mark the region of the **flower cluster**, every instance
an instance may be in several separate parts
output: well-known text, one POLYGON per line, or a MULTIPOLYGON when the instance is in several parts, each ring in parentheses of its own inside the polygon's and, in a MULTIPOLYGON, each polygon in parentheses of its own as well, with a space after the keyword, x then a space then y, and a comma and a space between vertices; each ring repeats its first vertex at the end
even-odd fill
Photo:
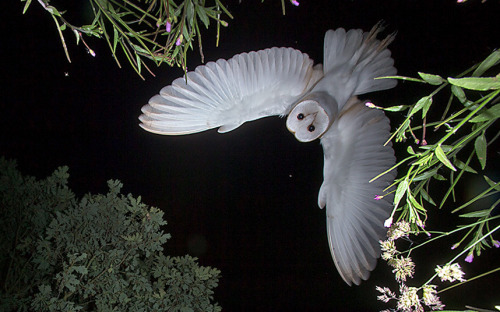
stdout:
POLYGON ((397 256, 397 252, 395 244, 395 240, 402 237, 408 237, 410 230, 410 226, 408 222, 404 221, 400 221, 392 225, 387 234, 388 239, 384 241, 380 241, 381 248, 382 252, 382 259, 386 260, 391 267, 393 267, 393 273, 395 273, 395 277, 398 282, 406 281, 407 277, 413 277, 415 265, 410 257, 397 256))
POLYGON ((394 258, 397 251, 393 240, 387 240, 385 241, 380 241, 381 251, 382 249, 382 254, 381 256, 383 260, 387 261, 394 258))
POLYGON ((383 287, 376 286, 376 290, 380 292, 382 294, 378 296, 377 299, 386 303, 393 299, 397 299, 397 297, 395 293, 391 291, 388 287, 383 287))
POLYGON ((382 253, 381 257, 393 268, 392 272, 395 274, 395 278, 400 286, 398 295, 387 287, 381 287, 377 286, 376 290, 381 293, 376 299, 387 303, 392 300, 396 301, 396 307, 397 311, 410 312, 424 312, 424 305, 433 310, 442 310, 444 306, 437 295, 436 285, 425 285, 419 288, 415 287, 410 287, 405 284, 408 278, 412 278, 415 271, 415 265, 410 256, 404 256, 396 250, 395 240, 403 237, 408 238, 411 229, 409 223, 403 220, 392 225, 387 234, 387 240, 380 242, 382 253), (422 298, 419 297, 420 290, 422 293, 422 298))
POLYGON ((405 257, 401 256, 400 258, 394 258, 393 262, 394 262, 392 266, 394 268, 392 272, 395 273, 395 278, 398 282, 405 281, 406 281, 407 277, 413 277, 415 265, 410 257, 405 257))
POLYGON ((398 239, 399 238, 404 237, 408 237, 410 232, 411 228, 409 223, 405 221, 401 221, 399 222, 398 222, 388 230, 387 237, 388 235, 388 239, 393 241, 398 239))
POLYGON ((444 306, 437 295, 437 291, 436 290, 437 286, 435 285, 425 285, 421 288, 423 288, 423 300, 425 305, 429 306, 433 310, 441 310, 445 307, 444 306))
MULTIPOLYGON (((397 300, 397 310, 405 312, 423 312, 424 310, 422 303, 432 310, 442 310, 444 306, 437 295, 436 285, 425 285, 421 288, 409 287, 404 284, 400 284, 400 295, 399 297, 387 287, 381 287, 377 286, 375 289, 381 293, 377 298, 379 300, 387 303, 391 300, 397 300), (420 299, 418 293, 422 288, 424 298, 420 299)), ((390 310, 385 310, 381 312, 387 312, 390 310)))
POLYGON ((464 274, 464 273, 461 269, 460 265, 457 263, 453 263, 455 264, 447 264, 442 267, 438 266, 435 270, 438 276, 441 280, 442 281, 448 281, 453 282, 457 280, 462 282, 466 280, 463 278, 464 274))
POLYGON ((409 287, 401 283, 400 290, 401 294, 398 301, 397 306, 398 309, 405 312, 423 312, 424 310, 420 302, 419 297, 417 293, 419 289, 415 287, 409 287))

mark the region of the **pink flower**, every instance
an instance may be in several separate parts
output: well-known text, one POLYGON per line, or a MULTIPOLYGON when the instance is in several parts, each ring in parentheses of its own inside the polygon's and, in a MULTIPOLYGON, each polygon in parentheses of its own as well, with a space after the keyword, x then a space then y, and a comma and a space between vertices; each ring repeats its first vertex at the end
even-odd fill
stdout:
POLYGON ((493 244, 496 248, 500 248, 500 242, 497 240, 493 240, 493 244))
POLYGON ((291 3, 295 6, 299 6, 299 2, 296 0, 291 0, 291 3))
POLYGON ((166 31, 169 33, 171 30, 171 24, 168 20, 166 23, 166 31))
POLYGON ((183 39, 183 35, 181 34, 178 38, 176 42, 176 46, 179 46, 181 43, 183 39))
POLYGON ((469 253, 465 259, 466 262, 470 263, 472 262, 474 257, 473 254, 474 253, 469 253))
POLYGON ((454 244, 451 248, 452 250, 456 249, 459 245, 459 243, 454 244))
POLYGON ((379 200, 383 198, 384 197, 380 195, 376 195, 374 198, 375 200, 379 200))

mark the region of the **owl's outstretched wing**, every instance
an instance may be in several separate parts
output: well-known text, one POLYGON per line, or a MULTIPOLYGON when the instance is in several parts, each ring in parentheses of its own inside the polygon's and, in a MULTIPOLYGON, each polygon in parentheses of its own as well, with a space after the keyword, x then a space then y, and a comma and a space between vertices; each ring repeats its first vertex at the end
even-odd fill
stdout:
POLYGON ((394 152, 390 144, 383 146, 389 135, 390 128, 388 119, 381 110, 367 108, 363 102, 354 97, 349 100, 340 113, 338 118, 320 140, 324 150, 324 181, 320 190, 318 204, 322 208, 326 205, 328 239, 333 259, 339 272, 346 283, 359 285, 362 280, 366 280, 373 269, 380 254, 379 240, 385 236, 384 220, 388 218, 392 209, 392 195, 388 195, 376 201, 375 196, 384 194, 384 189, 392 183, 395 177, 396 171, 392 171, 369 183, 372 178, 392 167, 395 162, 394 152))
POLYGON ((342 28, 334 30, 328 30, 325 35, 324 46, 324 60, 323 64, 324 76, 318 84, 314 87, 313 91, 324 91, 330 94, 337 102, 339 111, 343 106, 352 96, 392 88, 398 83, 393 79, 374 79, 383 76, 391 76, 396 74, 397 70, 393 65, 394 61, 391 56, 391 52, 386 48, 394 40, 394 34, 388 36, 382 40, 377 40, 377 35, 383 28, 381 22, 374 26, 370 32, 364 32, 360 29, 352 29, 347 31, 342 28))
POLYGON ((272 48, 254 52, 238 54, 228 60, 221 59, 198 67, 184 77, 176 79, 171 85, 165 87, 142 108, 141 122, 140 126, 146 130, 155 133, 169 135, 175 135, 195 133, 218 127, 220 132, 227 132, 236 128, 245 122, 273 115, 283 115, 288 113, 291 105, 312 87, 322 76, 321 66, 313 67, 313 62, 308 55, 291 48, 272 48))

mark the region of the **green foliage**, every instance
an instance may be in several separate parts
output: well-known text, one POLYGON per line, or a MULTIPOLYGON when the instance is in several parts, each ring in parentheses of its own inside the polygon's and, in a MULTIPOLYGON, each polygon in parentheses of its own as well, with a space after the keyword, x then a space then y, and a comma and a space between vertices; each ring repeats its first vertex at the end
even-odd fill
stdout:
MULTIPOLYGON (((76 37, 76 42, 82 41, 92 56, 96 54, 84 40, 82 34, 93 37, 105 39, 119 67, 121 66, 117 53, 121 50, 135 71, 144 79, 142 75, 142 69, 145 68, 154 75, 145 63, 145 59, 150 59, 158 66, 164 62, 171 66, 180 66, 186 70, 186 55, 189 48, 193 49, 193 41, 198 37, 199 50, 203 61, 202 43, 200 30, 201 26, 208 28, 212 20, 217 26, 217 44, 219 39, 220 26, 228 26, 227 22, 223 20, 224 16, 232 18, 232 16, 219 0, 214 0, 209 4, 204 1, 145 0, 88 0, 94 17, 90 24, 79 26, 74 25, 64 18, 65 11, 60 10, 50 4, 50 0, 39 0, 38 2, 46 11, 50 13, 56 25, 67 59, 71 62, 63 31, 70 29, 76 37)), ((23 13, 26 12, 32 1, 28 0, 20 0, 25 2, 23 13)))
MULTIPOLYGON (((63 31, 70 30, 75 35, 77 44, 82 41, 91 55, 95 57, 95 53, 85 41, 82 35, 104 39, 107 43, 117 64, 122 67, 118 57, 120 49, 130 64, 140 77, 144 79, 142 73, 143 67, 154 77, 152 70, 147 66, 145 59, 152 60, 157 67, 164 63, 170 66, 178 66, 186 70, 186 56, 189 49, 193 49, 193 44, 196 38, 202 63, 204 59, 200 29, 210 27, 211 22, 215 23, 217 28, 216 45, 218 45, 221 25, 227 28, 228 24, 223 18, 234 18, 220 0, 207 1, 203 0, 87 0, 92 10, 93 19, 90 24, 78 26, 74 25, 64 18, 65 11, 58 9, 50 4, 50 0, 38 0, 39 4, 50 14, 54 21, 68 61, 71 61, 63 31)), ((27 11, 33 0, 20 0, 25 3, 23 13, 27 11)), ((283 13, 285 15, 285 0, 281 0, 283 13)), ((294 5, 298 5, 297 0, 289 0, 294 5)))
POLYGON ((191 256, 171 257, 163 255, 164 244, 171 237, 160 229, 167 223, 163 220, 163 212, 156 208, 145 205, 140 198, 119 194, 122 184, 118 181, 108 181, 109 191, 106 195, 86 195, 79 201, 67 186, 68 167, 60 167, 47 179, 40 181, 22 175, 16 170, 14 162, 0 158, 0 229, 3 240, 0 240, 1 290, 0 310, 7 311, 221 311, 220 307, 213 301, 213 289, 217 286, 220 273, 217 269, 199 266, 191 256))
MULTIPOLYGON (((473 77, 485 72, 498 64, 500 60, 500 51, 495 51, 486 60, 463 73, 459 78, 452 78, 444 79, 437 75, 418 73, 422 79, 396 76, 392 78, 419 82, 439 86, 430 94, 424 96, 413 105, 403 105, 386 108, 387 111, 409 111, 406 118, 392 135, 391 139, 395 138, 397 143, 407 140, 407 135, 411 135, 418 146, 417 153, 411 145, 407 148, 408 156, 395 166, 400 167, 404 164, 409 164, 409 168, 404 176, 396 180, 397 187, 395 204, 402 212, 401 218, 417 226, 423 225, 422 216, 425 220, 424 201, 435 206, 435 202, 427 195, 431 178, 439 180, 449 180, 451 185, 438 206, 442 207, 450 195, 454 195, 454 190, 457 183, 465 172, 478 173, 469 165, 475 155, 483 171, 487 162, 487 149, 498 137, 493 126, 500 116, 500 104, 498 104, 500 89, 498 82, 499 74, 493 77, 473 77), (451 92, 447 106, 441 120, 431 122, 427 122, 427 113, 433 104, 433 96, 449 86, 451 92), (432 145, 427 142, 426 128, 432 128, 436 134, 432 145), (415 114, 422 110, 422 125, 412 126, 420 121, 415 114), (477 68, 472 77, 461 77, 477 68), (399 204, 405 194, 407 200, 401 208, 399 204), (493 137, 488 140, 486 135, 491 128, 493 137), (416 133, 417 129, 422 131, 422 138, 418 139, 416 133), (448 114, 452 105, 455 110, 454 114, 448 114), (473 91, 490 91, 486 95, 473 91), (473 150, 465 148, 473 143, 473 150), (442 174, 449 174, 448 179, 442 174), (464 90, 470 94, 468 98, 464 90), (447 172, 443 166, 451 170, 447 172)), ((487 196, 497 193, 492 186, 487 196)), ((485 176, 485 181, 492 181, 489 177, 485 176)), ((490 211, 496 206, 492 205, 490 211)), ((457 211, 466 206, 461 206, 457 211)), ((497 181, 492 184, 497 185, 497 181)))
MULTIPOLYGON (((405 120, 399 125, 390 138, 398 142, 406 142, 408 137, 412 138, 406 149, 407 155, 390 170, 398 167, 402 175, 390 186, 395 189, 394 210, 391 217, 385 224, 394 223, 389 233, 406 233, 402 235, 389 235, 389 239, 381 243, 383 252, 382 257, 393 268, 400 286, 400 296, 386 287, 376 289, 382 294, 378 299, 386 302, 396 300, 399 312, 409 308, 419 312, 422 304, 432 307, 441 305, 436 290, 437 286, 430 283, 438 277, 443 281, 451 280, 447 272, 461 273, 460 266, 455 262, 462 257, 467 262, 473 262, 474 255, 479 256, 483 250, 494 247, 500 247, 500 242, 493 237, 500 229, 500 217, 494 209, 498 209, 500 188, 499 182, 488 176, 487 165, 494 160, 487 159, 489 154, 495 157, 496 153, 487 153, 500 136, 498 129, 498 120, 500 116, 500 89, 498 69, 500 62, 500 51, 494 51, 485 60, 456 77, 443 78, 436 74, 418 73, 420 78, 394 76, 394 78, 436 86, 434 91, 421 97, 416 103, 409 105, 401 105, 387 108, 373 107, 390 111, 408 111, 405 120), (461 234, 456 243, 452 246, 452 256, 445 266, 436 268, 436 273, 425 283, 419 287, 407 287, 406 276, 413 277, 414 265, 409 255, 414 250, 444 237, 461 234), (462 224, 451 230, 440 227, 436 230, 429 229, 426 225, 428 209, 446 207, 452 207, 450 214, 458 213, 462 224), (467 189, 469 181, 466 175, 481 175, 487 186, 471 199, 460 202, 460 197, 455 196, 456 189, 460 186, 467 189), (394 241, 399 237, 418 233, 423 231, 430 237, 422 243, 403 251, 396 251, 394 241), (444 182, 448 184, 435 200, 430 196, 432 188, 441 187, 444 182), (447 103, 442 103, 436 95, 447 90, 449 94, 447 103), (440 119, 431 116, 435 116, 441 108, 445 108, 440 119), (423 291, 424 299, 419 299, 417 292, 423 291), (490 72, 494 74, 486 77, 479 77, 490 72), (406 279, 398 278, 398 274, 406 279), (428 121, 432 118, 438 120, 428 121)), ((471 280, 500 271, 500 266, 474 277, 467 277, 471 280)), ((459 285, 468 281, 460 277, 452 279, 460 281, 459 285)))

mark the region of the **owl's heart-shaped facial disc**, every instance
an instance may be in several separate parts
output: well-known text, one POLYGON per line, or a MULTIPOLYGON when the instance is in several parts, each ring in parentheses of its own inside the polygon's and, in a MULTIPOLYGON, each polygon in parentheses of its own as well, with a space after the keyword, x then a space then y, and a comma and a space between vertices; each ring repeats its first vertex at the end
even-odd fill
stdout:
POLYGON ((321 136, 330 126, 330 117, 322 106, 316 100, 306 100, 297 104, 293 109, 288 116, 286 124, 289 131, 293 133, 298 141, 303 142, 310 142, 321 136))
POLYGON ((330 127, 337 113, 337 104, 334 98, 325 92, 313 92, 305 97, 293 107, 287 118, 286 124, 289 131, 293 133, 298 141, 303 142, 310 142, 322 136, 330 127))

